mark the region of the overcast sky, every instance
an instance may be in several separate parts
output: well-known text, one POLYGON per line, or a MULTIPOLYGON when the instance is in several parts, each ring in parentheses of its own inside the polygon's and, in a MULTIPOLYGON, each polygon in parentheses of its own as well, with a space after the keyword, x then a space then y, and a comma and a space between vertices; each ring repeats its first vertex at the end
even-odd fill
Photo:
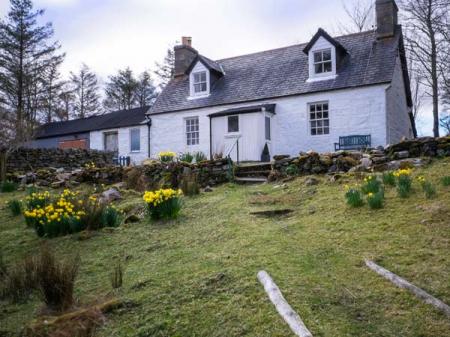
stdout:
MULTIPOLYGON (((139 0, 34 0, 35 7, 46 9, 43 21, 53 23, 56 37, 61 43, 66 56, 62 71, 64 77, 71 71, 76 71, 84 61, 103 80, 118 70, 128 66, 135 72, 154 69, 155 62, 162 60, 168 47, 183 36, 192 36, 194 48, 211 59, 218 59, 305 42, 321 27, 333 35, 339 34, 339 24, 348 22, 341 0, 139 0)), ((0 12, 3 18, 9 7, 9 0, 0 0, 0 12)), ((421 129, 430 129, 428 117, 420 120, 421 129)), ((349 3, 353 0, 342 0, 349 3)))

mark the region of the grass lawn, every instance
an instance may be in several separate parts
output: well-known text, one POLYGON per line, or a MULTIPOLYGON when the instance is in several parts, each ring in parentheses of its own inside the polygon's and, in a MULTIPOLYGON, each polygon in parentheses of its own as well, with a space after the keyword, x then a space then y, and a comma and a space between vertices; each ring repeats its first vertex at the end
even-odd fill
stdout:
MULTIPOLYGON (((255 276, 262 268, 271 275, 292 307, 297 311, 314 336, 449 336, 450 320, 431 306, 425 304, 406 291, 397 288, 367 268, 362 260, 370 258, 450 305, 450 188, 440 185, 439 180, 450 173, 450 159, 436 161, 425 169, 414 170, 414 175, 422 174, 436 184, 438 192, 436 199, 426 199, 416 182, 414 194, 408 199, 399 199, 392 188, 387 188, 385 209, 371 210, 366 206, 354 210, 345 205, 343 185, 356 182, 356 177, 344 176, 334 183, 321 176, 319 186, 304 186, 305 178, 299 178, 284 185, 271 184, 252 186, 225 185, 194 198, 185 198, 182 214, 177 221, 166 223, 151 223, 147 221, 125 225, 113 230, 103 230, 86 240, 79 240, 79 235, 46 240, 61 256, 80 251, 82 264, 76 286, 76 296, 84 303, 112 293, 109 277, 114 260, 119 258, 126 262, 124 285, 115 295, 133 300, 138 306, 117 311, 109 315, 106 323, 99 332, 98 336, 134 336, 139 337, 162 336, 180 337, 195 336, 292 336, 290 330, 277 313, 255 276), (264 218, 249 215, 252 211, 291 208, 295 211, 286 217, 264 218)), ((35 251, 44 240, 37 237, 31 229, 27 229, 21 217, 13 218, 4 205, 7 200, 24 196, 23 192, 0 194, 0 245, 5 261, 9 263, 35 251)), ((38 314, 43 305, 36 296, 24 303, 14 304, 0 302, 0 336, 13 335, 38 314)), ((127 208, 142 204, 141 195, 130 193, 117 206, 127 208)))

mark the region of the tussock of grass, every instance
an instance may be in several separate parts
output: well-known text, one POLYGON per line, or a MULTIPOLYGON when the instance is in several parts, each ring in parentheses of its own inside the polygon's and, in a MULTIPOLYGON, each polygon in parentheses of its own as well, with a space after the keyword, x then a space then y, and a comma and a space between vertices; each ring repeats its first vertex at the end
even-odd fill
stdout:
MULTIPOLYGON (((276 312, 256 279, 256 273, 263 268, 269 272, 289 302, 301 315, 314 336, 448 336, 450 321, 443 315, 406 292, 393 286, 363 266, 363 258, 369 258, 450 304, 450 256, 448 252, 450 237, 450 190, 440 184, 441 177, 449 174, 450 160, 444 159, 413 173, 427 177, 437 188, 437 196, 430 200, 418 189, 406 199, 398 198, 395 187, 386 187, 384 208, 376 210, 365 207, 354 209, 345 205, 344 184, 362 183, 362 176, 345 175, 333 183, 322 177, 319 186, 305 187, 305 178, 299 178, 275 189, 273 184, 254 186, 224 185, 194 198, 187 198, 179 218, 164 224, 152 224, 145 220, 119 228, 113 233, 99 232, 88 240, 78 241, 70 237, 53 239, 51 243, 60 254, 67 255, 73 251, 80 251, 83 262, 76 285, 76 296, 84 299, 108 293, 110 289, 111 257, 128 255, 125 283, 120 290, 121 295, 139 304, 139 308, 130 308, 108 316, 108 322, 98 333, 99 337, 120 336, 290 336, 289 329, 276 312), (263 218, 252 216, 251 212, 284 208, 295 210, 289 217, 263 218)), ((20 218, 12 218, 5 207, 0 214, 5 221, 0 226, 0 244, 6 264, 35 249, 41 242, 20 218)), ((16 332, 35 315, 40 304, 36 298, 26 303, 12 306, 2 303, 5 314, 0 314, 0 325, 4 331, 16 332)), ((131 210, 141 203, 140 196, 130 194, 116 206, 131 210)), ((9 198, 21 198, 20 192, 0 195, 0 206, 9 198)))

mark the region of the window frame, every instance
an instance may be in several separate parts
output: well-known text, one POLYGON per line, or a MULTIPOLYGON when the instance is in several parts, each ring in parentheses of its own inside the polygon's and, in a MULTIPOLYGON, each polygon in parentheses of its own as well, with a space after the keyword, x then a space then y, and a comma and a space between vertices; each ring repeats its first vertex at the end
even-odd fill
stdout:
POLYGON ((192 116, 184 118, 184 122, 185 142, 186 146, 198 146, 200 143, 200 127, 199 116, 192 116), (196 124, 192 125, 193 124, 187 125, 193 121, 197 121, 196 122, 197 129, 191 129, 196 126, 194 125, 196 124), (188 131, 188 127, 190 128, 188 131))
POLYGON ((227 116, 227 133, 230 134, 238 134, 240 131, 240 120, 239 115, 231 115, 227 116), (237 118, 237 131, 230 131, 230 126, 229 122, 230 118, 237 118))
POLYGON ((328 76, 333 73, 333 55, 332 48, 327 48, 323 49, 317 50, 312 51, 312 59, 313 63, 312 68, 313 68, 314 76, 328 76), (328 52, 330 56, 330 60, 324 60, 323 56, 325 52, 328 52), (322 72, 317 72, 316 69, 316 65, 320 65, 322 69, 322 72), (321 59, 320 61, 316 61, 316 54, 320 54, 319 53, 321 54, 321 59), (329 64, 328 63, 330 64, 330 69, 329 71, 325 71, 325 64, 329 64))
POLYGON ((192 73, 191 78, 191 96, 204 96, 209 94, 209 80, 208 71, 206 70, 200 70, 192 73), (204 83, 205 90, 197 92, 196 91, 196 86, 201 85, 199 86, 203 85, 204 83), (200 76, 199 77, 199 81, 197 83, 196 80, 196 75, 200 76), (204 73, 204 80, 200 79, 204 73))
POLYGON ((141 128, 130 128, 129 133, 130 149, 130 153, 137 153, 141 152, 141 128), (133 132, 135 132, 137 131, 138 133, 139 148, 138 150, 134 149, 133 151, 133 132))
POLYGON ((108 131, 102 132, 103 140, 103 151, 109 151, 118 153, 119 151, 119 134, 118 130, 110 130, 112 131, 108 131), (107 137, 112 135, 116 135, 117 139, 117 150, 108 150, 107 147, 107 137))
POLYGON ((271 128, 272 124, 271 121, 271 117, 267 115, 265 115, 264 121, 265 139, 267 141, 271 141, 272 136, 272 132, 271 128), (267 126, 267 120, 268 122, 268 129, 267 126))
POLYGON ((330 106, 329 101, 320 101, 318 102, 314 102, 308 103, 307 107, 308 121, 308 132, 311 137, 322 136, 329 136, 331 131, 330 114, 330 106), (317 111, 318 104, 322 106, 320 111, 317 111), (315 111, 311 111, 311 106, 316 106, 315 111), (320 118, 317 117, 318 113, 322 114, 320 118), (324 109, 324 105, 327 105, 327 110, 324 109), (321 133, 318 133, 317 130, 321 130, 321 133), (313 113, 315 118, 311 118, 313 113), (326 112, 327 117, 324 117, 325 113, 326 112), (315 130, 315 133, 312 132, 315 130))

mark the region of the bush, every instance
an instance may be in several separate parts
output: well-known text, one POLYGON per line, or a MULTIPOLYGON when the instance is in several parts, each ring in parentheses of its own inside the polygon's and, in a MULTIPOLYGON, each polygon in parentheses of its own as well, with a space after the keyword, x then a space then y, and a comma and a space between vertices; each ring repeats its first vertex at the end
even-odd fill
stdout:
POLYGON ((111 274, 110 281, 111 279, 111 285, 113 289, 117 289, 123 286, 123 279, 124 269, 120 261, 116 261, 116 263, 114 265, 113 270, 111 274))
POLYGON ((183 192, 184 195, 191 196, 196 195, 200 193, 200 186, 197 179, 197 174, 193 173, 189 174, 187 174, 183 175, 181 183, 181 188, 183 192))
POLYGON ((102 227, 118 227, 120 224, 122 220, 122 216, 120 212, 113 206, 107 206, 103 208, 103 209, 100 222, 102 227))
POLYGON ((37 289, 37 277, 35 259, 29 256, 12 266, 7 267, 2 263, 1 277, 0 298, 9 299, 13 302, 17 302, 24 299, 32 293, 32 291, 37 289))
POLYGON ((178 157, 181 162, 192 163, 194 159, 194 154, 193 156, 190 152, 186 152, 179 155, 179 157, 178 157))
POLYGON ((392 186, 396 186, 396 178, 394 174, 394 172, 390 171, 388 172, 383 173, 383 183, 386 185, 392 186))
POLYGON ((62 311, 68 309, 73 303, 73 293, 75 281, 79 269, 80 259, 78 255, 69 259, 58 261, 56 255, 48 247, 44 246, 36 259, 36 277, 39 289, 44 301, 49 308, 58 311, 62 311))
POLYGON ((435 197, 436 195, 436 189, 433 184, 425 179, 425 177, 421 176, 420 176, 417 178, 427 199, 430 199, 435 197))
POLYGON ((364 179, 364 183, 361 188, 361 190, 364 194, 368 194, 370 193, 375 194, 379 192, 382 188, 382 184, 380 180, 378 180, 376 176, 371 175, 365 178, 364 179))
POLYGON ((347 187, 347 190, 345 196, 346 200, 348 205, 352 207, 361 207, 364 203, 361 192, 357 189, 355 188, 351 188, 347 187))
POLYGON ((412 190, 412 186, 411 169, 400 169, 394 173, 394 175, 397 179, 397 191, 398 195, 402 198, 408 198, 412 190))
POLYGON ((383 208, 384 204, 384 193, 382 189, 379 192, 375 193, 368 193, 367 198, 367 202, 370 208, 373 209, 379 209, 383 208))
POLYGON ((285 169, 285 173, 290 176, 295 176, 299 174, 299 170, 297 166, 293 164, 291 164, 285 169))
POLYGON ((13 199, 15 200, 10 200, 7 204, 7 205, 11 212, 13 216, 17 216, 21 214, 22 212, 22 204, 19 200, 13 199))
POLYGON ((199 151, 194 153, 195 162, 198 163, 203 162, 201 161, 206 161, 207 159, 207 157, 203 152, 199 151))
POLYGON ((167 152, 160 152, 159 155, 158 155, 161 162, 173 162, 176 157, 176 153, 169 151, 165 151, 167 152))
POLYGON ((450 176, 446 176, 444 177, 443 177, 441 181, 443 186, 447 187, 450 186, 450 176))
POLYGON ((147 205, 147 210, 149 215, 151 219, 155 220, 166 219, 173 219, 177 217, 181 209, 181 199, 182 191, 180 190, 176 191, 172 189, 162 189, 155 191, 146 191, 143 197, 143 199, 147 205))
POLYGON ((5 181, 0 183, 0 192, 5 193, 13 192, 17 190, 17 186, 18 187, 16 183, 9 181, 5 181))

